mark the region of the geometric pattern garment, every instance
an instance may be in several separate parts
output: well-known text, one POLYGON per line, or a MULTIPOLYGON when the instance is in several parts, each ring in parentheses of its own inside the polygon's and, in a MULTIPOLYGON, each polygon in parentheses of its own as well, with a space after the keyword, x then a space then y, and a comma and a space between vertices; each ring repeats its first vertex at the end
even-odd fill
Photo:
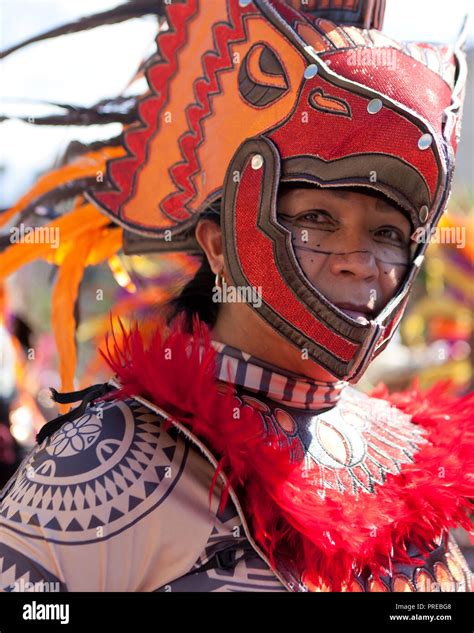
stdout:
POLYGON ((337 405, 331 409, 316 413, 277 404, 262 395, 251 394, 244 389, 234 388, 234 395, 243 404, 250 405, 259 411, 265 430, 277 436, 280 446, 290 446, 290 459, 294 462, 304 460, 308 468, 319 467, 320 476, 320 487, 356 495, 361 492, 374 493, 377 484, 383 484, 388 473, 399 474, 402 464, 411 462, 419 447, 427 441, 424 437, 425 431, 410 421, 410 417, 382 400, 368 397, 348 386, 342 393, 337 405))
POLYGON ((0 505, 0 590, 7 591, 167 591, 171 590, 194 591, 286 591, 285 587, 249 544, 234 506, 230 498, 222 513, 218 513, 219 485, 215 489, 211 512, 208 512, 208 492, 215 469, 194 445, 173 427, 165 433, 162 429, 163 418, 134 400, 129 399, 89 407, 83 416, 65 424, 26 457, 15 475, 3 490, 0 505), (193 571, 202 567, 197 584, 193 571), (205 569, 221 562, 222 569, 205 569))
POLYGON ((186 592, 195 591, 203 592, 262 591, 286 591, 285 587, 276 577, 270 568, 260 557, 249 543, 245 535, 243 527, 233 503, 229 500, 222 513, 218 513, 212 533, 203 552, 189 573, 156 590, 161 592, 174 591, 186 592))
MULTIPOLYGON (((215 468, 200 440, 178 425, 163 432, 163 417, 153 410, 153 404, 130 399, 89 406, 84 415, 65 424, 29 454, 3 490, 0 499, 0 591, 64 590, 68 591, 314 591, 303 575, 293 568, 291 561, 280 560, 274 570, 254 541, 238 499, 231 496, 222 512, 218 512, 222 481, 215 486, 210 509, 208 495, 215 468)), ((373 443, 373 455, 383 443, 387 454, 376 464, 368 459, 366 479, 353 465, 358 435, 357 416, 344 415, 344 410, 365 404, 361 399, 369 398, 349 387, 326 421, 327 432, 309 432, 318 422, 314 413, 308 427, 309 412, 288 408, 284 418, 281 405, 272 408, 270 402, 239 391, 238 398, 253 398, 266 424, 279 425, 282 441, 286 434, 297 434, 308 457, 320 465, 323 484, 327 487, 352 487, 352 494, 371 494, 371 488, 382 482, 387 472, 396 472, 399 464, 410 460, 422 438, 417 430, 398 419, 397 432, 388 425, 385 436, 376 428, 366 445, 373 443), (331 467, 330 459, 339 459, 339 468, 331 467)), ((453 541, 445 534, 422 566, 394 566, 393 575, 379 584, 362 575, 355 580, 350 591, 470 591, 472 581, 466 562, 453 541)))

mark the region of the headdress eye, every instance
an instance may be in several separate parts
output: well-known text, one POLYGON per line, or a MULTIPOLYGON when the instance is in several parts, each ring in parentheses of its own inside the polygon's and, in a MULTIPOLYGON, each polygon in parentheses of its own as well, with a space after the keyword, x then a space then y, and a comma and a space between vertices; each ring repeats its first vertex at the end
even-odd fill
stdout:
POLYGON ((254 107, 263 108, 273 103, 283 95, 288 89, 288 79, 283 66, 278 57, 277 53, 268 46, 262 43, 257 43, 250 49, 242 62, 238 77, 239 91, 243 98, 254 107))
POLYGON ((345 117, 352 118, 352 112, 349 103, 344 99, 324 93, 321 88, 317 88, 310 93, 309 100, 310 105, 315 109, 321 112, 345 116, 345 117))

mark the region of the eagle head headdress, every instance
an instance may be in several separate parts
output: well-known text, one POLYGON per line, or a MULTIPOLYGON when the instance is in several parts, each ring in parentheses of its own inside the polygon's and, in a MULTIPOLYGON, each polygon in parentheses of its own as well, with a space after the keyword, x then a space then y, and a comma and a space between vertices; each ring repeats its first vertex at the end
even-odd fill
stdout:
POLYGON ((380 32, 385 2, 370 0, 211 0, 164 1, 167 27, 157 35, 158 54, 146 63, 147 92, 138 99, 135 119, 123 129, 120 153, 107 158, 104 182, 87 188, 87 199, 123 229, 125 253, 171 251, 200 252, 193 233, 199 218, 219 200, 226 266, 233 285, 261 288, 262 302, 252 308, 290 343, 307 351, 310 358, 340 379, 356 382, 372 359, 386 347, 402 316, 428 242, 416 244, 404 280, 390 302, 366 324, 359 323, 332 304, 304 275, 292 246, 291 233, 277 219, 276 203, 279 183, 303 182, 322 187, 350 187, 384 196, 406 212, 414 229, 437 226, 448 202, 459 133, 465 70, 464 58, 457 46, 400 43, 380 32))

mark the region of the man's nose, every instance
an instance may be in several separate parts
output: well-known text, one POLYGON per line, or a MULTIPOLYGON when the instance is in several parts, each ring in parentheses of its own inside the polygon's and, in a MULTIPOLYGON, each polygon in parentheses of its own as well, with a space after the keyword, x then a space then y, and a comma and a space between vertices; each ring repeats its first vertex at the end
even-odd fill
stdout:
POLYGON ((330 270, 335 275, 355 276, 359 279, 369 281, 378 277, 379 271, 374 254, 367 250, 354 250, 342 252, 333 252, 330 257, 330 270))

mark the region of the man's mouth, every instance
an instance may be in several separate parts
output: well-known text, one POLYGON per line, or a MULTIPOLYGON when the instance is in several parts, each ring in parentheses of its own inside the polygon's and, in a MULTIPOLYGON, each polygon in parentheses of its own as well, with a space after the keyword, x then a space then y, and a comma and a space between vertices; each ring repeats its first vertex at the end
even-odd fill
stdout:
POLYGON ((358 322, 366 325, 373 316, 374 311, 365 306, 360 306, 352 304, 342 303, 335 303, 336 307, 349 316, 358 322))

